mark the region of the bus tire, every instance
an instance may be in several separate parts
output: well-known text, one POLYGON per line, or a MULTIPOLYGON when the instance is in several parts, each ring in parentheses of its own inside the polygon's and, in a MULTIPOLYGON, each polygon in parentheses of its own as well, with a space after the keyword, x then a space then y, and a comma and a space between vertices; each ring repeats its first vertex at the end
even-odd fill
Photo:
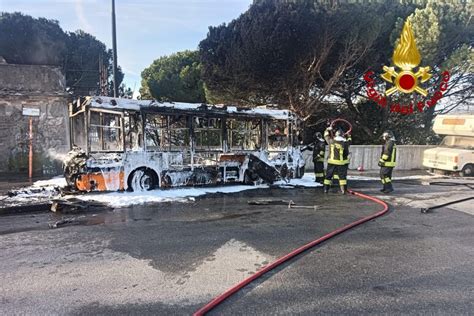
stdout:
POLYGON ((474 176, 474 168, 472 164, 466 164, 462 169, 460 174, 464 177, 470 177, 474 176))
POLYGON ((152 169, 146 168, 141 168, 134 171, 131 175, 129 179, 129 188, 133 191, 137 192, 138 191, 149 191, 155 189, 158 185, 158 178, 156 174, 152 169))

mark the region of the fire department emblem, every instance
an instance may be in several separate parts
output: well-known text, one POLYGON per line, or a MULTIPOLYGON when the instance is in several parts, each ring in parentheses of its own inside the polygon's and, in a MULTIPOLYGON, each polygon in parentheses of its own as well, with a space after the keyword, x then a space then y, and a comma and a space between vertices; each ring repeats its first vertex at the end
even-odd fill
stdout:
POLYGON ((392 58, 393 64, 399 68, 399 70, 394 67, 383 66, 385 73, 381 75, 384 80, 394 85, 394 86, 386 90, 387 97, 397 91, 404 93, 409 93, 416 92, 424 96, 427 96, 427 91, 418 85, 425 82, 431 78, 430 70, 430 66, 423 67, 419 67, 415 73, 414 70, 421 63, 421 56, 417 48, 412 29, 409 21, 406 21, 403 28, 399 41, 396 47, 392 58))

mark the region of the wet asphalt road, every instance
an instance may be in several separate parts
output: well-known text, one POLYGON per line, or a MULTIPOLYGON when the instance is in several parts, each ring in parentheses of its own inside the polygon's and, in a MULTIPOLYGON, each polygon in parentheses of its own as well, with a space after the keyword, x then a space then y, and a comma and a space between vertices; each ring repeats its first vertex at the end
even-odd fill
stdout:
MULTIPOLYGON (((90 213, 64 215, 75 220, 74 225, 49 230, 47 224, 59 218, 56 214, 37 214, 5 216, 0 219, 0 313, 5 314, 190 314, 213 297, 280 256, 334 229, 379 210, 380 206, 353 196, 323 195, 320 189, 264 189, 224 195, 216 194, 188 203, 167 203, 90 213), (261 199, 292 200, 299 206, 318 206, 317 210, 304 208, 288 209, 288 205, 248 205, 248 201, 261 199)), ((430 214, 420 214, 419 207, 449 194, 458 197, 473 195, 466 187, 430 187, 418 185, 397 183, 398 193, 388 198, 393 208, 389 214, 350 231, 304 254, 240 292, 215 310, 215 314, 261 315, 266 314, 440 314, 450 315, 470 314, 474 308, 474 219, 469 202, 456 205, 456 210, 448 208, 439 209, 430 214)), ((378 182, 358 182, 351 184, 360 191, 377 194, 378 182)))

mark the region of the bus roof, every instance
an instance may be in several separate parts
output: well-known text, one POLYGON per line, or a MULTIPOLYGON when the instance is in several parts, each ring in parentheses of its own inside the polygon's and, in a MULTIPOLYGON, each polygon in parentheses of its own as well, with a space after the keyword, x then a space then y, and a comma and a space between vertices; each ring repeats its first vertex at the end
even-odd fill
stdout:
POLYGON ((148 113, 163 113, 167 114, 174 113, 201 114, 209 114, 242 117, 266 117, 274 119, 291 120, 296 119, 296 115, 292 112, 288 110, 268 109, 263 107, 251 108, 240 108, 235 106, 225 105, 214 105, 194 103, 166 102, 160 102, 153 100, 137 100, 99 96, 95 97, 87 97, 85 104, 91 108, 114 110, 119 110, 140 111, 148 113))

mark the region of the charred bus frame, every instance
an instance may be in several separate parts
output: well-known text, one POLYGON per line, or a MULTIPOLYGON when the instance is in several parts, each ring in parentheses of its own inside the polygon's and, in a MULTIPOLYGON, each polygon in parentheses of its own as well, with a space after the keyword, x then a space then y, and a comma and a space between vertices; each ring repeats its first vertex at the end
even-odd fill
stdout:
POLYGON ((103 191, 131 189, 136 190, 148 190, 157 187, 168 187, 190 185, 198 185, 238 182, 249 184, 261 181, 272 182, 280 178, 302 177, 304 170, 304 160, 298 145, 297 135, 299 131, 300 120, 294 113, 284 110, 261 108, 244 109, 233 106, 180 103, 162 103, 155 101, 135 100, 106 97, 85 97, 70 104, 70 138, 74 148, 69 154, 68 165, 66 164, 65 175, 70 185, 81 191, 103 191))

